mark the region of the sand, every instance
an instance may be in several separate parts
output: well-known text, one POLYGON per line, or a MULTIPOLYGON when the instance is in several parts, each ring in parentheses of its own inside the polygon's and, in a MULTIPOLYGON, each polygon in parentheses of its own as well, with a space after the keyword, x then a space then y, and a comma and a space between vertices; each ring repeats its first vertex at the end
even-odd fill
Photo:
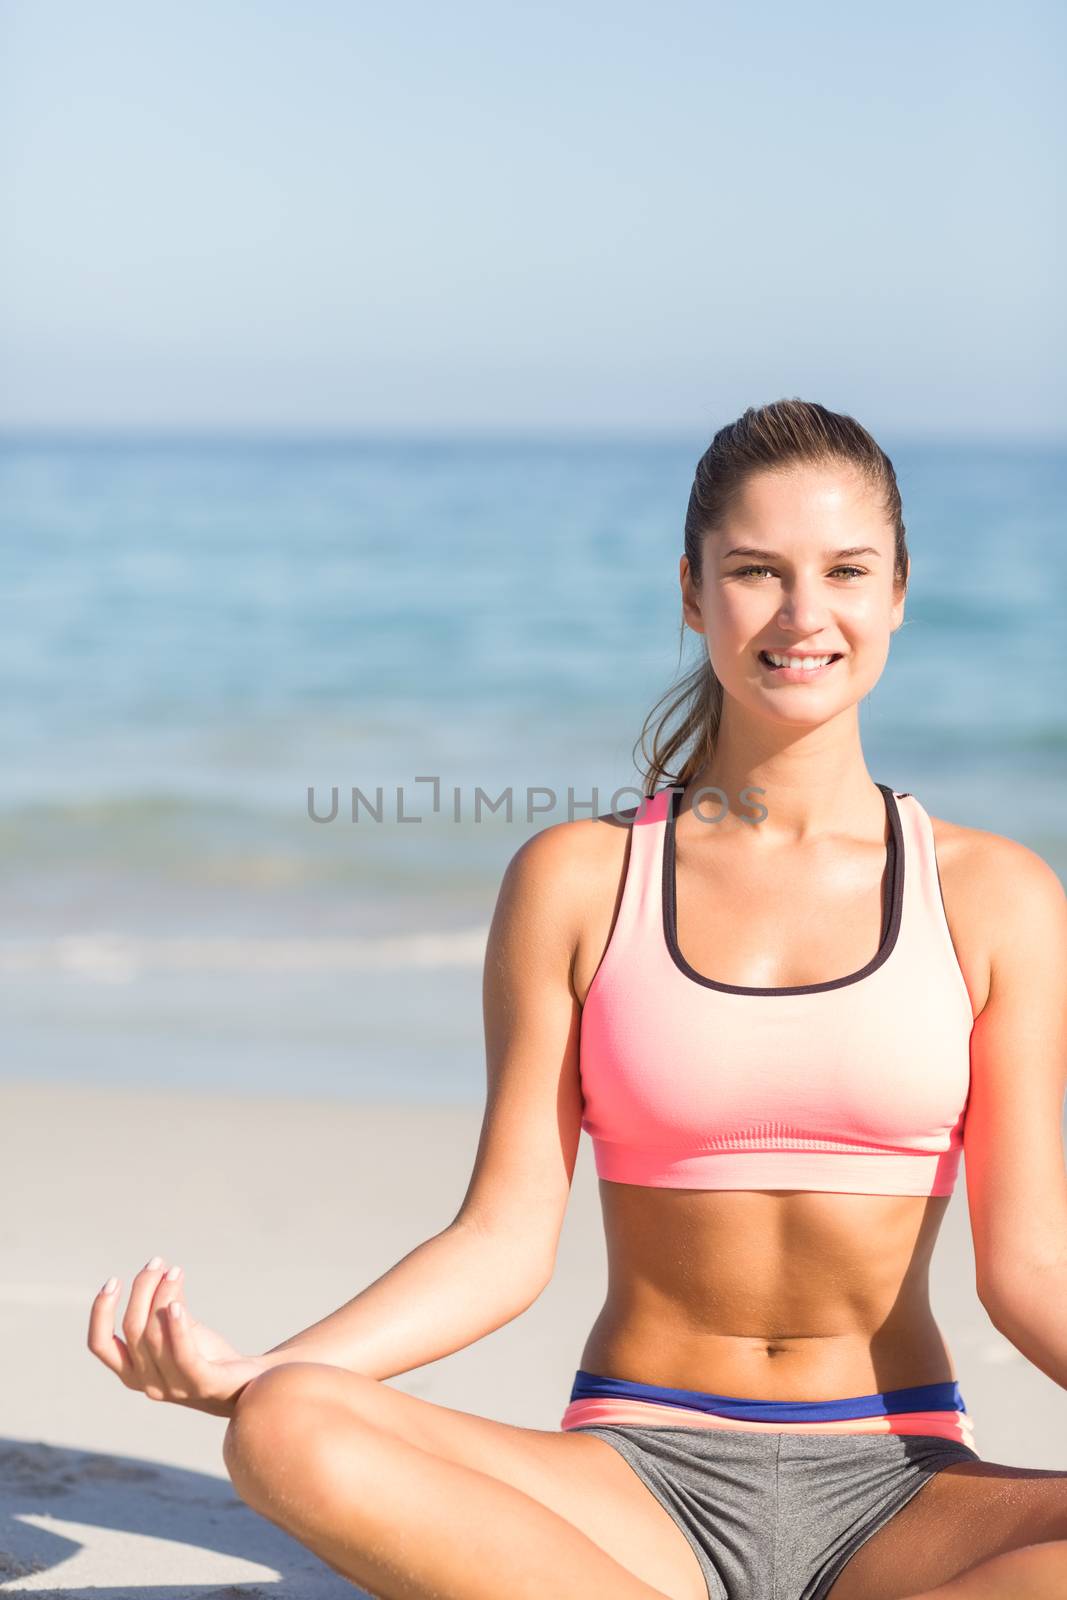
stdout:
MULTIPOLYGON (((87 1351, 86 1334, 91 1299, 109 1273, 122 1278, 122 1307, 133 1275, 154 1252, 185 1267, 186 1296, 195 1314, 251 1353, 262 1352, 336 1308, 454 1216, 466 1187, 480 1129, 481 1108, 392 1108, 327 1100, 255 1099, 161 1090, 9 1083, 0 1087, 4 1135, 0 1244, 0 1307, 5 1379, 0 1461, 0 1592, 125 1600, 164 1590, 169 1600, 271 1596, 281 1600, 348 1600, 360 1591, 236 1498, 220 1457, 225 1420, 148 1400, 126 1388, 87 1351)), ((603 1300, 605 1276, 595 1174, 584 1136, 554 1280, 526 1314, 468 1349, 388 1381, 437 1402, 529 1427, 556 1429, 589 1327, 603 1300)), ((1067 1470, 1067 1395, 994 1330, 976 1298, 963 1179, 948 1210, 933 1267, 933 1300, 986 1461, 1067 1470)))

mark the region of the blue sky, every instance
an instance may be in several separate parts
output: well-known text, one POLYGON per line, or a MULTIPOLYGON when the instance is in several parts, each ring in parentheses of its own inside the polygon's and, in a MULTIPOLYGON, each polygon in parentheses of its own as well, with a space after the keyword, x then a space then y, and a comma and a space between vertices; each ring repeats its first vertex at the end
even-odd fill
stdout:
POLYGON ((1065 14, 1062 4, 682 4, 339 3, 335 0, 182 0, 0 0, 0 425, 78 428, 704 431, 751 404, 794 393, 858 415, 871 427, 919 433, 1067 434, 1064 306, 1065 14))

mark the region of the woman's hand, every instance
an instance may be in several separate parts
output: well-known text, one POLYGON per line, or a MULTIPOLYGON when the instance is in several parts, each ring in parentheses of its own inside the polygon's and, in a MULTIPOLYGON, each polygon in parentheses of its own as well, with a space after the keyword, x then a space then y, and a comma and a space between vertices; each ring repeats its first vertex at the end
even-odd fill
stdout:
POLYGON ((232 1416, 240 1391, 271 1364, 262 1358, 243 1356, 220 1335, 190 1316, 182 1297, 180 1266, 168 1269, 159 1257, 154 1257, 135 1277, 122 1325, 125 1341, 115 1335, 115 1309, 118 1302, 119 1280, 112 1278, 97 1294, 91 1308, 87 1347, 130 1388, 143 1392, 149 1399, 174 1403, 221 1416, 232 1416))

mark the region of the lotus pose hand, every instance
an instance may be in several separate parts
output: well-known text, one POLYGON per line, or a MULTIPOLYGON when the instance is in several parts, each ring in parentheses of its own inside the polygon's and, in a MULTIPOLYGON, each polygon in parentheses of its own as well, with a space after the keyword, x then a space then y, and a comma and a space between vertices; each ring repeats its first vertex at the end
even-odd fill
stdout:
POLYGON ((115 1312, 118 1301, 119 1281, 111 1277, 92 1301, 87 1347, 130 1388, 143 1392, 149 1399, 177 1404, 221 1416, 232 1416, 240 1391, 271 1364, 262 1358, 242 1355, 220 1335, 190 1315, 182 1297, 180 1266, 167 1269, 160 1257, 155 1257, 135 1275, 122 1326, 125 1341, 115 1334, 115 1312))

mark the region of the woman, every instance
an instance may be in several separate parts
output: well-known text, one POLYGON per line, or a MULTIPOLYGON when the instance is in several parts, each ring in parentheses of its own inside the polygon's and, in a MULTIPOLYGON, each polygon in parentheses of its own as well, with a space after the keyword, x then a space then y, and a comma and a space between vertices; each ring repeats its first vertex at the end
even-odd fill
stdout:
POLYGON ((483 978, 489 1090, 475 1167, 458 1217, 331 1316, 262 1356, 245 1357, 182 1311, 181 1273, 155 1258, 135 1278, 118 1340, 115 1280, 93 1302, 88 1345, 124 1382, 149 1396, 229 1416, 223 1459, 240 1496, 363 1588, 387 1599, 616 1596, 616 1600, 969 1600, 1067 1595, 1067 1473, 1004 1467, 981 1459, 949 1354, 928 1304, 928 1264, 964 1149, 979 1294, 995 1325, 1042 1371, 1067 1388, 1067 1192, 1060 1129, 1064 1087, 1067 900, 1055 872, 1035 853, 1008 838, 930 818, 915 795, 871 780, 861 750, 858 707, 879 679, 903 615, 909 564, 895 471, 874 440, 852 419, 794 399, 752 410, 718 433, 697 467, 679 570, 684 624, 704 638, 707 656, 657 726, 639 808, 545 828, 507 866, 490 933, 483 978), (558 1431, 537 1431, 442 1407, 379 1382, 461 1349, 520 1314, 550 1280, 582 1126, 593 1139, 609 1256, 609 1285, 558 1431))

